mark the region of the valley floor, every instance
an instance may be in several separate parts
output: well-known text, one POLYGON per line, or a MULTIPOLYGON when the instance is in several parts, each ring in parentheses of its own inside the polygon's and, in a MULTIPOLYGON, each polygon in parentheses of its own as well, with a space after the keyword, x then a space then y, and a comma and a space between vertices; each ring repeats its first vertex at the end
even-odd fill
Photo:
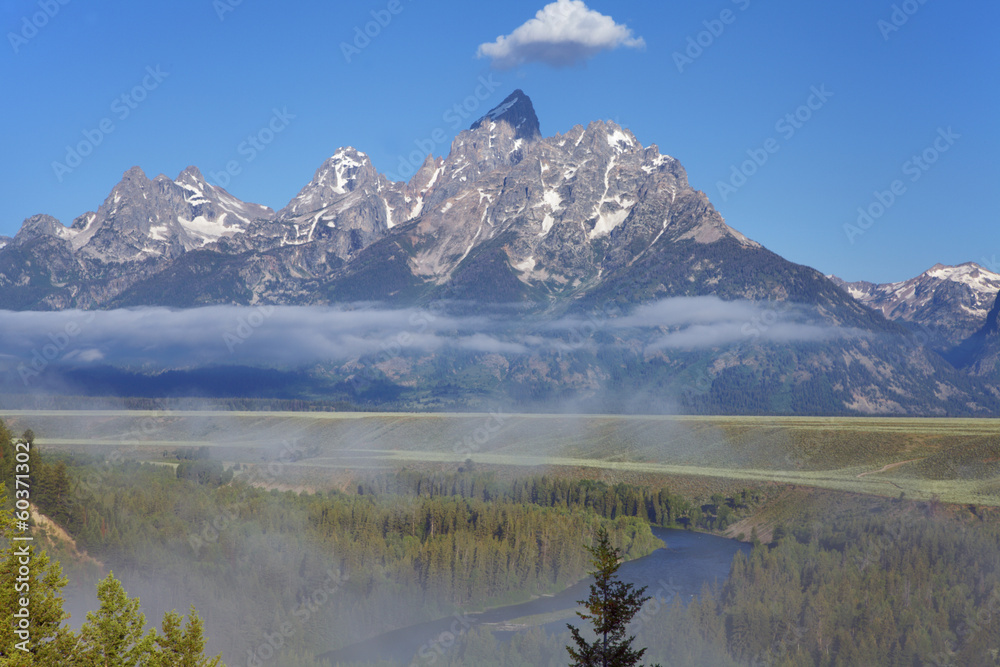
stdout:
POLYGON ((610 477, 665 476, 797 485, 909 499, 1000 506, 1000 419, 841 418, 508 414, 498 410, 491 413, 356 413, 96 410, 92 411, 9 411, 4 414, 13 429, 33 428, 40 446, 67 449, 119 451, 122 458, 155 461, 166 448, 207 447, 228 463, 280 462, 284 488, 314 488, 339 472, 421 465, 472 465, 526 468, 535 470, 588 469, 610 477))

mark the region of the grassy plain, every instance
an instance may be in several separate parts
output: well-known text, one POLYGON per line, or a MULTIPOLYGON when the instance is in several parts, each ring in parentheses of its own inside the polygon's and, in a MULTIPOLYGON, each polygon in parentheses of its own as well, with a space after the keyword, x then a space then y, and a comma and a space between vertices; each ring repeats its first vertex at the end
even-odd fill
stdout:
POLYGON ((317 485, 325 478, 344 476, 345 472, 407 466, 454 467, 470 460, 477 466, 529 469, 533 473, 573 469, 608 477, 676 478, 805 486, 886 496, 929 499, 936 495, 942 502, 1000 506, 1000 420, 970 419, 745 417, 573 415, 516 414, 215 412, 199 411, 0 411, 12 431, 35 430, 39 446, 109 454, 116 450, 126 457, 160 462, 178 448, 209 447, 214 456, 233 463, 281 462, 284 475, 294 472, 317 485))

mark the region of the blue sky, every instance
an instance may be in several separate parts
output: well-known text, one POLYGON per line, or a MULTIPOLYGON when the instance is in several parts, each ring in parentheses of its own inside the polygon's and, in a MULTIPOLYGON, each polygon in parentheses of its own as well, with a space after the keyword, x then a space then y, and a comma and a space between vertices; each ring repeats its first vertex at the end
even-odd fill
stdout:
MULTIPOLYGON (((463 122, 462 129, 517 87, 532 97, 545 136, 597 119, 614 120, 682 162, 693 186, 706 192, 729 224, 787 258, 847 278, 882 282, 909 278, 937 263, 1000 262, 1000 124, 1000 48, 995 37, 1000 5, 990 2, 846 0, 836 3, 748 0, 717 0, 697 3, 588 0, 587 6, 630 35, 615 48, 596 49, 574 64, 504 60, 477 56, 480 46, 512 33, 546 5, 545 0, 479 4, 452 1, 384 0, 344 3, 295 0, 279 4, 250 0, 179 0, 169 3, 90 3, 79 0, 0 0, 3 145, 0 234, 12 235, 32 213, 49 213, 68 225, 78 215, 96 208, 130 166, 174 178, 191 163, 211 179, 236 162, 227 190, 245 200, 280 208, 308 182, 316 168, 340 146, 351 145, 369 154, 378 170, 396 174, 402 160, 439 129, 455 134, 454 107, 473 95, 484 79, 497 86, 463 122), (382 19, 368 45, 344 52, 367 23, 382 19), (93 144, 89 155, 67 160, 67 146, 93 144), (254 149, 244 143, 251 134, 271 141, 254 149), (859 207, 874 215, 858 226, 859 207), (912 161, 923 154, 934 164, 912 161)), ((448 141, 432 149, 446 155, 448 141)))

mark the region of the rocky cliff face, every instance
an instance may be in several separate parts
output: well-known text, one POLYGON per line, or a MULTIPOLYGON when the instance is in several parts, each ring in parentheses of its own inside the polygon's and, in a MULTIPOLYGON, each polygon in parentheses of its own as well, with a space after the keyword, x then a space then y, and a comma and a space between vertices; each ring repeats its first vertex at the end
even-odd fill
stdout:
POLYGON ((191 166, 173 180, 161 175, 151 180, 138 168, 130 169, 97 211, 82 214, 68 229, 46 215, 29 219, 0 256, 0 303, 12 308, 106 307, 116 305, 177 305, 177 281, 188 282, 185 294, 210 291, 194 302, 309 303, 353 297, 359 272, 366 275, 371 261, 354 262, 367 249, 384 240, 397 249, 395 280, 381 291, 377 280, 368 291, 380 298, 434 292, 445 285, 465 297, 491 301, 544 299, 582 293, 601 287, 606 277, 626 270, 673 243, 707 245, 725 239, 744 249, 760 247, 726 225, 704 195, 691 189, 682 165, 613 123, 596 122, 544 139, 530 99, 519 89, 456 137, 446 158, 429 158, 408 183, 392 182, 376 171, 366 154, 349 147, 338 149, 316 172, 312 180, 279 212, 241 201, 207 181, 191 166), (478 289, 474 283, 485 273, 502 283, 502 289, 478 289), (31 269, 18 268, 26 253, 32 256, 31 269), (409 289, 392 289, 402 281, 409 289))
POLYGON ((959 345, 949 352, 948 356, 956 366, 965 368, 972 374, 986 379, 1000 396, 1000 293, 995 298, 982 326, 959 345))
POLYGON ((173 181, 162 174, 151 181, 137 166, 126 173, 97 211, 82 214, 67 228, 49 216, 35 216, 27 220, 12 241, 0 251, 0 301, 5 307, 55 309, 70 307, 101 307, 137 281, 162 271, 190 251, 215 248, 219 241, 244 234, 255 222, 273 220, 275 214, 269 208, 240 201, 222 189, 208 184, 196 168, 190 166, 173 181))

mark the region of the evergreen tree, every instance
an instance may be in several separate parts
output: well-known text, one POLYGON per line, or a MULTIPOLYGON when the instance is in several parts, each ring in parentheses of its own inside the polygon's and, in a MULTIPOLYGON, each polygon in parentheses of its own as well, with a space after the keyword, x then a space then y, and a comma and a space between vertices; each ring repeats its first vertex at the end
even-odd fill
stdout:
POLYGON ((626 636, 628 625, 649 597, 644 597, 646 586, 636 590, 631 583, 618 581, 617 574, 621 561, 621 552, 612 546, 606 531, 602 527, 598 532, 595 546, 587 548, 592 556, 594 582, 590 587, 590 594, 587 600, 577 601, 587 607, 589 614, 577 612, 581 619, 592 624, 597 640, 589 643, 575 626, 568 624, 573 639, 577 647, 567 646, 567 650, 573 661, 570 667, 633 667, 639 663, 647 649, 632 649, 635 635, 626 636))
POLYGON ((146 660, 155 650, 155 631, 144 632, 145 616, 141 613, 139 598, 129 598, 121 583, 114 578, 113 572, 96 585, 100 607, 97 612, 87 612, 87 619, 80 631, 79 664, 83 666, 118 667, 136 667, 146 664, 146 660))
MULTIPOLYGON (((46 553, 29 546, 27 557, 20 551, 24 542, 12 542, 0 552, 0 607, 4 614, 4 622, 0 624, 0 666, 7 667, 26 665, 58 666, 64 664, 62 659, 73 642, 73 634, 60 624, 67 617, 62 608, 61 590, 67 582, 58 563, 50 561, 46 553), (26 582, 30 587, 30 642, 17 634, 18 622, 12 615, 21 608, 19 600, 26 596, 23 587, 26 582), (25 577, 19 573, 24 561, 28 561, 29 576, 25 577)), ((0 539, 8 539, 12 536, 14 523, 11 511, 6 509, 7 499, 4 490, 0 485, 0 539)))
POLYGON ((152 667, 220 667, 221 655, 211 659, 203 657, 205 642, 203 631, 203 623, 192 605, 186 625, 182 625, 183 617, 175 611, 166 612, 162 624, 162 634, 155 637, 156 651, 152 667))

